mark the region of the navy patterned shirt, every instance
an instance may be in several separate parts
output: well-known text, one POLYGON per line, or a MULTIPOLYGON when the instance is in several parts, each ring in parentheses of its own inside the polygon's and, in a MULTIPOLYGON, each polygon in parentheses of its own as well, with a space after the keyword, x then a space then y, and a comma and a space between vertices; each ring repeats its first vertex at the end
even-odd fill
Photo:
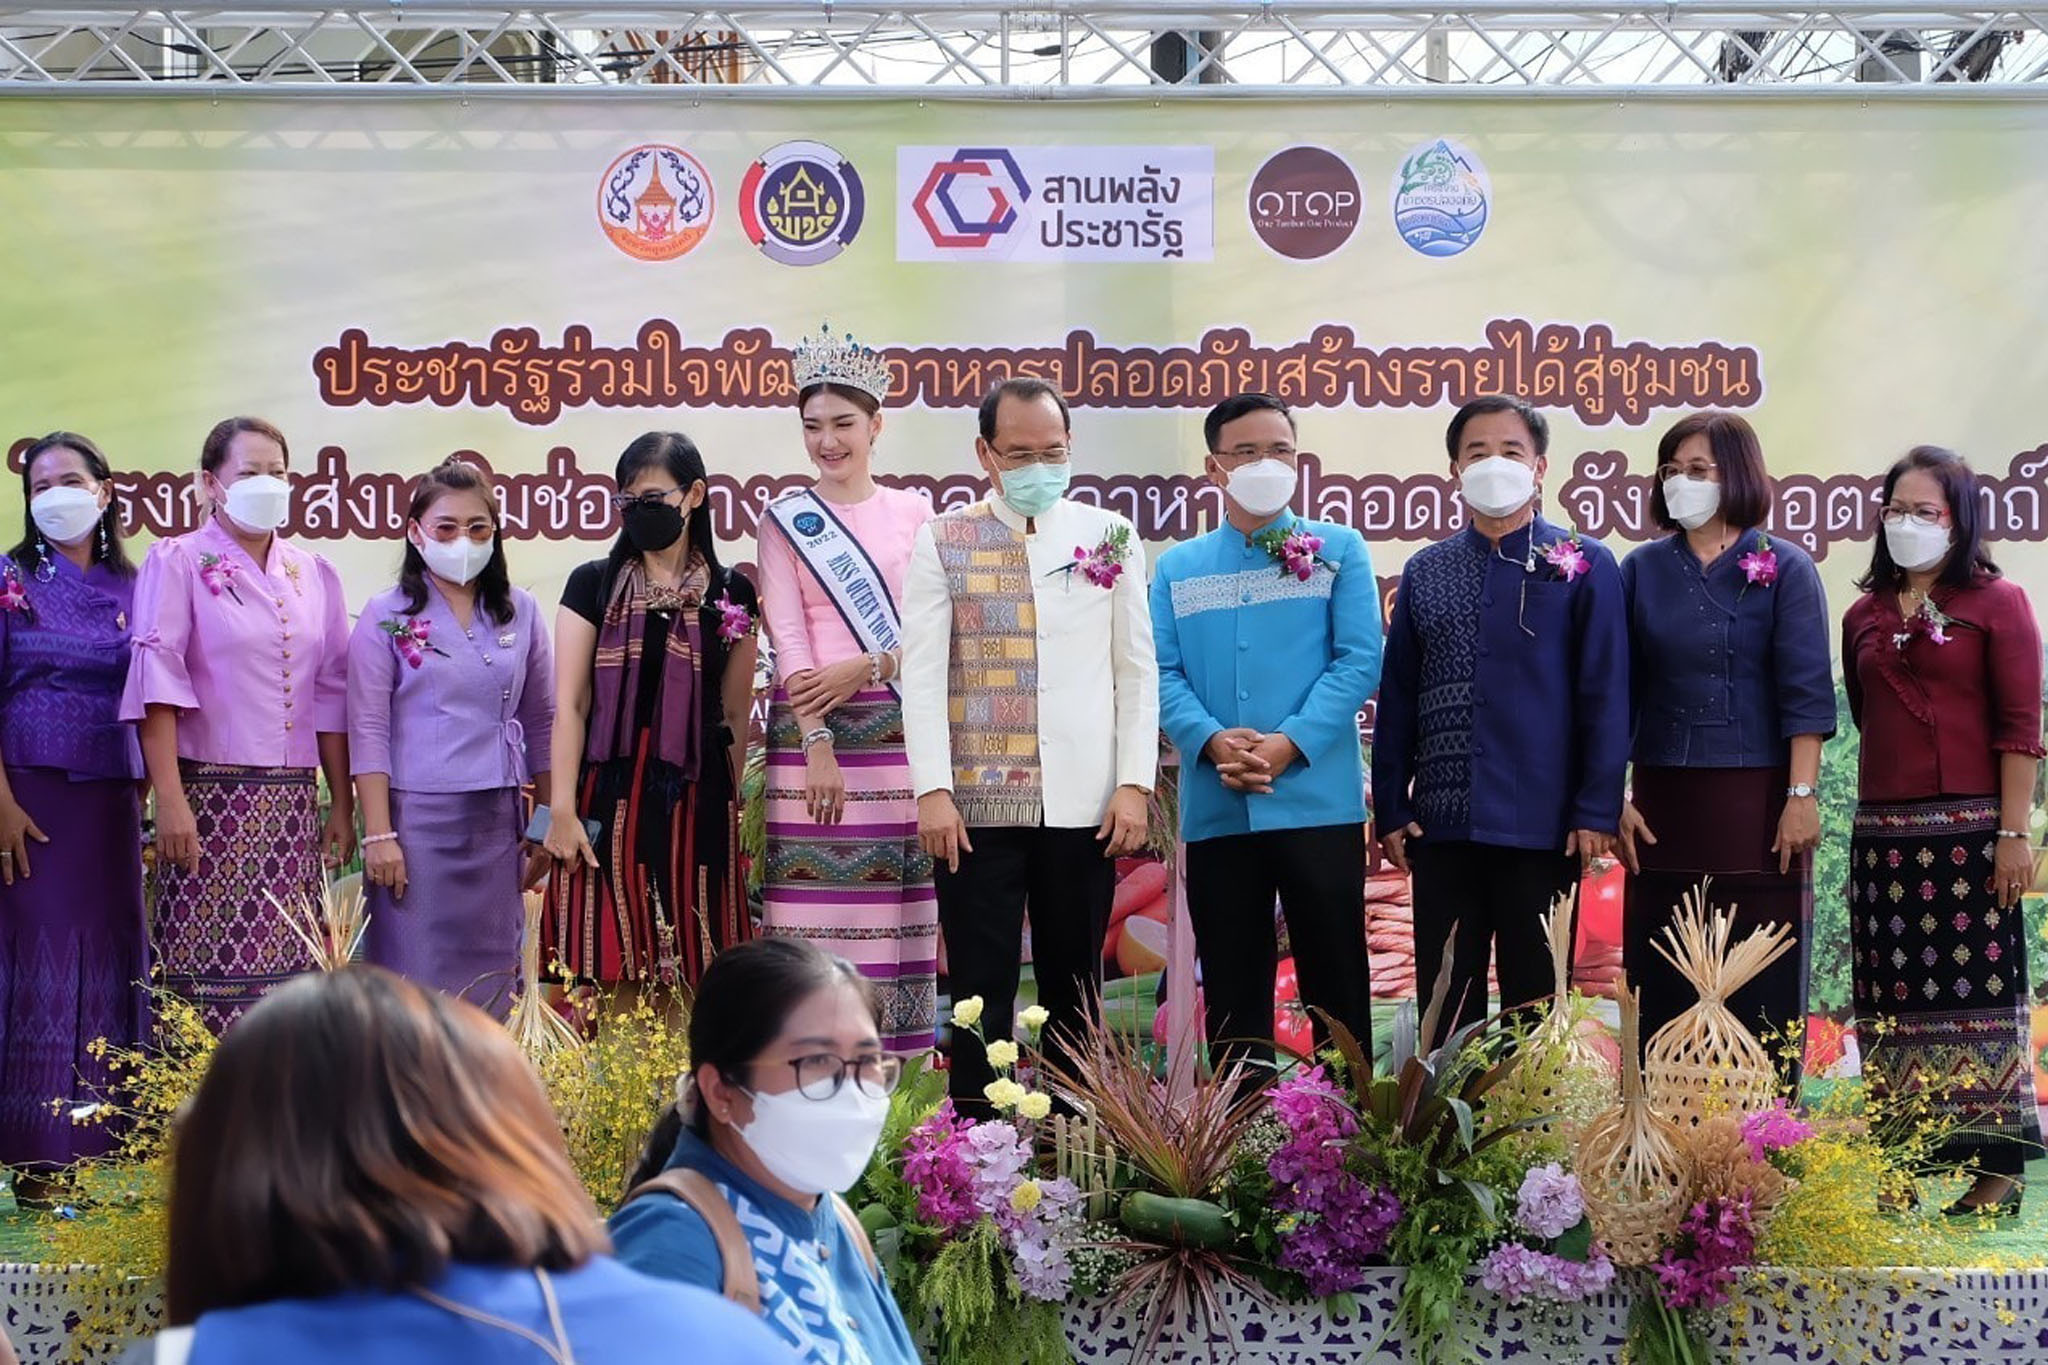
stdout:
POLYGON ((1595 539, 1578 539, 1587 568, 1569 579, 1545 554, 1572 534, 1539 518, 1496 546, 1470 527, 1412 556, 1402 574, 1389 625, 1373 752, 1373 803, 1381 833, 1415 822, 1431 842, 1470 841, 1524 849, 1561 849, 1570 829, 1617 830, 1630 737, 1627 625, 1619 572, 1611 553, 1595 539))

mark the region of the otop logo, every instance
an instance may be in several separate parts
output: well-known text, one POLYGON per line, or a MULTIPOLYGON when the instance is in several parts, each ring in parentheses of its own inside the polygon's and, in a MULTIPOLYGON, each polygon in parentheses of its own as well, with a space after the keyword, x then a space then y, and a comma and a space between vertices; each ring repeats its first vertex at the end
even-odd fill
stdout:
POLYGON ((1286 259, 1306 261, 1327 257, 1342 248, 1354 234, 1361 216, 1361 197, 1358 179, 1350 165, 1339 155, 1316 146, 1292 146, 1270 157, 1252 179, 1246 209, 1255 234, 1266 247, 1286 259))
POLYGON ((911 209, 936 248, 986 248, 997 237, 1009 233, 1021 219, 1021 210, 1031 197, 1031 188, 1012 153, 1002 148, 961 148, 949 158, 933 163, 911 201, 911 209))

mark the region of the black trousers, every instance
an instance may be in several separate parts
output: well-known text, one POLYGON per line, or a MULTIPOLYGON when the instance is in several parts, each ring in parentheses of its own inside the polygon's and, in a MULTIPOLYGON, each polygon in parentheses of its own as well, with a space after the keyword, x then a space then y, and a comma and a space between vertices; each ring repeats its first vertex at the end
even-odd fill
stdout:
MULTIPOLYGON (((1371 1053, 1371 1001, 1363 902, 1365 843, 1362 823, 1228 835, 1187 844, 1187 904, 1201 962, 1206 1026, 1212 1059, 1219 1070, 1235 1060, 1273 1062, 1274 987, 1277 947, 1272 904, 1277 893, 1286 917, 1301 1002, 1337 1018, 1371 1053)), ((1318 1050, 1328 1043, 1328 1031, 1321 1018, 1311 1014, 1318 1050)))
MULTIPOLYGON (((935 878, 940 926, 946 942, 951 997, 955 1002, 977 994, 984 1000, 981 1034, 989 1040, 1012 1038, 1024 923, 1029 915, 1039 1002, 1050 1014, 1042 1036, 1047 1057, 1058 1062, 1067 1055, 1060 1040, 1099 1008, 1103 949, 1114 890, 1115 870, 1093 828, 997 827, 969 828, 972 852, 962 853, 958 873, 937 864, 935 878)), ((965 1030, 953 1031, 949 1090, 958 1112, 980 1120, 994 1115, 982 1092, 994 1077, 981 1044, 965 1030)))
POLYGON ((1426 1013, 1454 924, 1457 934, 1449 992, 1456 1009, 1446 1008, 1435 1038, 1421 1040, 1425 1049, 1439 1045, 1455 1028, 1487 1016, 1487 963, 1492 957, 1503 1010, 1538 1002, 1550 996, 1554 988, 1551 960, 1539 918, 1580 874, 1579 860, 1556 851, 1519 849, 1464 841, 1433 843, 1417 840, 1410 844, 1419 1011, 1426 1013))

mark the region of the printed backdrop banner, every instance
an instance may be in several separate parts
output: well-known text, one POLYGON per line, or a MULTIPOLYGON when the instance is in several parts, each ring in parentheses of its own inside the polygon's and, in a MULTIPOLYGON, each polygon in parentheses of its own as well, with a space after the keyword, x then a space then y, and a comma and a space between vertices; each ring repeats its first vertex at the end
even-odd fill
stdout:
MULTIPOLYGON (((65 427, 98 439, 121 472, 127 524, 143 537, 187 530, 198 513, 190 476, 205 429, 234 412, 271 417, 293 440, 296 534, 338 563, 358 603, 395 574, 408 480, 453 451, 474 452, 497 474, 516 578, 546 597, 615 530, 607 475, 626 442, 650 427, 687 430, 707 454, 717 530, 748 561, 761 506, 806 475, 787 347, 824 321, 886 351, 897 380, 876 467, 951 506, 976 496, 973 406, 995 377, 1040 374, 1072 397, 1077 495, 1124 510, 1155 545, 1214 525, 1221 499, 1201 476, 1201 413, 1240 389, 1275 390, 1299 408, 1306 512, 1363 528, 1389 576, 1411 550, 1460 526, 1441 437, 1453 404, 1495 390, 1526 394, 1555 419, 1545 496, 1552 514, 1623 550, 1654 535, 1647 506, 1657 434, 1688 409, 1724 405, 1757 423, 1779 488, 1773 531, 1819 554, 1838 610, 1867 559, 1883 468, 1919 441, 1961 448, 1986 477, 1983 510, 2006 565, 2048 601, 2047 416, 2048 104, 1956 99, 985 102, 685 98, 0 98, 0 429, 15 467, 25 439, 65 427)), ((0 507, 7 543, 22 523, 19 480, 6 479, 0 507)))

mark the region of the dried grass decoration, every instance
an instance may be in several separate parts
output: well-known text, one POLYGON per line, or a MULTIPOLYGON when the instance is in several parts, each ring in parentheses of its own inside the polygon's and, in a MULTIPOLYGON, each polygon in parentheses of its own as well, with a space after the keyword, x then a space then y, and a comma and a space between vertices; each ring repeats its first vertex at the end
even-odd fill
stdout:
POLYGON ((1769 1051, 1728 1009, 1725 1000, 1792 947, 1795 936, 1783 925, 1760 926, 1731 948, 1735 908, 1718 909, 1707 904, 1711 878, 1686 894, 1673 922, 1654 946, 1698 992, 1699 999, 1692 1007, 1659 1029, 1648 1044, 1645 1063, 1651 1104, 1672 1117, 1694 1125, 1720 1112, 1748 1113, 1769 1106, 1779 1084, 1769 1051))
POLYGON ((549 1004, 540 969, 541 920, 544 907, 543 893, 536 889, 524 893, 525 921, 521 952, 520 978, 516 999, 505 1025, 525 1054, 536 1062, 562 1050, 583 1047, 585 1041, 578 1029, 549 1004))
POLYGON ((1561 894, 1541 920, 1553 964, 1554 992, 1544 1017, 1528 1037, 1503 1088, 1521 1100, 1527 1112, 1547 1116, 1540 1121, 1543 1132, 1555 1131, 1566 1138, 1611 1103, 1618 1080, 1613 1062, 1588 1039, 1584 1030, 1593 1018, 1588 1001, 1571 988, 1571 957, 1575 931, 1576 891, 1561 894))
POLYGON ((1675 1235, 1686 1211, 1692 1167, 1679 1126, 1654 1112, 1644 1092, 1639 1056, 1639 998, 1623 974, 1616 985, 1621 1024, 1622 1096, 1620 1103, 1592 1119, 1579 1134, 1573 1166, 1579 1177, 1595 1237, 1606 1244, 1610 1257, 1620 1266, 1642 1266, 1654 1260, 1675 1235))
POLYGON ((370 917, 366 910, 360 874, 326 882, 317 901, 300 893, 287 902, 268 889, 265 893, 287 927, 310 954, 313 970, 334 971, 348 965, 358 952, 370 917))

